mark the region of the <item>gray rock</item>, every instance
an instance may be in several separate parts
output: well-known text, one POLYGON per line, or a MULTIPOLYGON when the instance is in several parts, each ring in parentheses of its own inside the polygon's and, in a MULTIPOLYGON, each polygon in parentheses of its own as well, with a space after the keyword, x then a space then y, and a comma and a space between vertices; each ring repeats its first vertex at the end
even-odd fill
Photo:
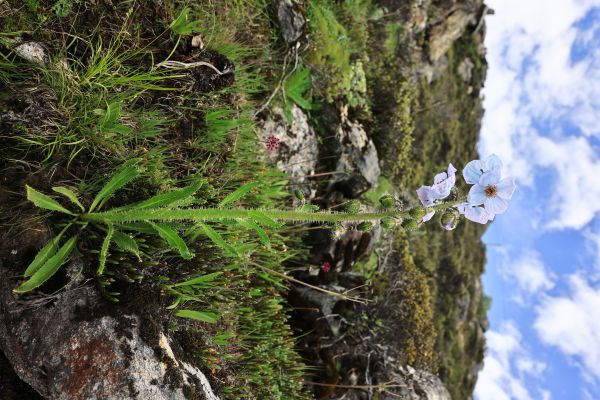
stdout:
POLYGON ((469 82, 471 81, 472 73, 474 67, 474 63, 471 59, 467 57, 459 64, 457 71, 459 75, 465 82, 469 82))
POLYGON ((296 186, 305 190, 306 199, 310 200, 315 197, 316 189, 307 177, 315 173, 318 157, 318 137, 308 122, 308 117, 295 103, 292 107, 292 120, 290 124, 287 123, 282 108, 274 107, 272 114, 264 123, 259 135, 264 144, 271 138, 276 138, 279 144, 279 148, 273 151, 265 147, 266 156, 271 162, 275 162, 278 168, 286 173, 296 186))
POLYGON ((469 24, 476 22, 477 10, 476 8, 465 7, 456 9, 444 20, 430 29, 429 50, 429 58, 434 63, 442 57, 449 50, 452 45, 465 31, 469 24))
POLYGON ((54 295, 19 301, 13 296, 14 281, 4 278, 15 274, 6 265, 0 264, 0 327, 0 347, 18 375, 44 397, 57 400, 78 399, 187 399, 190 393, 196 393, 209 400, 218 400, 206 377, 174 342, 156 323, 134 314, 114 315, 101 314, 95 307, 103 302, 96 288, 85 282, 79 272, 82 266, 74 261, 66 270, 68 279, 78 276, 66 289, 54 295))
POLYGON ((302 36, 306 22, 306 20, 301 10, 300 4, 294 0, 279 0, 277 7, 277 15, 279 22, 282 35, 286 43, 292 44, 298 40, 302 36))
POLYGON ((377 151, 373 142, 367 135, 364 129, 360 123, 347 120, 347 111, 342 113, 342 120, 335 133, 336 137, 340 144, 340 156, 336 166, 336 170, 339 174, 334 175, 330 183, 330 187, 342 192, 347 198, 356 198, 370 188, 376 186, 381 173, 377 151))

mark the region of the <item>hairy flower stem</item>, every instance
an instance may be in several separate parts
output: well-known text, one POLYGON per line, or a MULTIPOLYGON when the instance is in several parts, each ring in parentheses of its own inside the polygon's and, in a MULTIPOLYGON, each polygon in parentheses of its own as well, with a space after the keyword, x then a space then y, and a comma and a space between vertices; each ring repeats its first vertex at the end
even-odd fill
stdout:
MULTIPOLYGON (((368 213, 322 212, 289 211, 279 210, 228 209, 211 208, 181 209, 157 208, 159 209, 136 209, 99 212, 82 214, 81 217, 84 221, 110 223, 122 223, 152 221, 181 221, 186 220, 190 221, 215 222, 226 220, 247 219, 255 219, 257 215, 269 218, 276 221, 287 222, 322 222, 331 223, 377 221, 387 217, 402 219, 410 218, 410 210, 396 210, 368 213)), ((441 203, 426 209, 426 211, 437 211, 455 206, 464 200, 452 202, 441 203)))

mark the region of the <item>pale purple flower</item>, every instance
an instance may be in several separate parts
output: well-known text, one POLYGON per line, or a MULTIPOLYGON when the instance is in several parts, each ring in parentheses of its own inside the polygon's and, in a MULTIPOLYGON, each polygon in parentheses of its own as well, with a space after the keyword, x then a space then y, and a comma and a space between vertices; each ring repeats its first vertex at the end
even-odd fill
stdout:
POLYGON ((516 187, 514 178, 510 177, 501 180, 500 170, 494 169, 481 175, 478 182, 471 187, 467 199, 468 203, 472 206, 477 206, 483 204, 486 211, 493 214, 498 214, 502 213, 507 209, 509 200, 511 199, 516 187))
POLYGON ((473 206, 466 202, 463 202, 456 206, 461 215, 462 213, 466 218, 470 220, 481 224, 485 224, 490 221, 494 219, 495 214, 488 212, 484 207, 478 206, 473 206))
POLYGON ((467 164, 463 170, 463 176, 465 180, 468 184, 477 184, 480 178, 484 173, 489 172, 494 170, 501 171, 502 167, 502 163, 498 156, 494 154, 492 154, 484 160, 475 160, 471 161, 467 164))
MULTIPOLYGON (((434 184, 431 186, 423 186, 417 189, 417 195, 424 207, 429 207, 433 206, 436 200, 440 200, 446 198, 450 193, 455 184, 456 179, 455 175, 456 169, 450 162, 447 172, 442 172, 434 176, 434 184)), ((430 210, 422 219, 423 222, 430 220, 433 216, 435 212, 430 210)))

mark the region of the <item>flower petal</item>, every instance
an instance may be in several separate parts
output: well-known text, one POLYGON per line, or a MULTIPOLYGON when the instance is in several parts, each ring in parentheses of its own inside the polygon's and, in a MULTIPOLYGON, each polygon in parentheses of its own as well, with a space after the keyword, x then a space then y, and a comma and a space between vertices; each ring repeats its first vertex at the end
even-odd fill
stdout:
POLYGON ((485 187, 478 184, 474 184, 471 188, 468 194, 467 200, 469 205, 471 206, 475 206, 483 204, 487 197, 486 196, 485 191, 485 187))
POLYGON ((446 172, 442 172, 440 173, 435 175, 434 180, 434 184, 438 184, 444 180, 447 179, 448 176, 446 172))
POLYGON ((426 222, 428 221, 434 216, 435 212, 436 211, 430 211, 422 217, 422 222, 426 222))
POLYGON ((433 205, 436 198, 436 194, 434 190, 429 186, 423 186, 416 190, 418 197, 421 202, 423 206, 428 207, 433 205))
POLYGON ((470 220, 477 223, 484 224, 493 219, 493 213, 492 215, 482 207, 475 207, 467 206, 465 209, 465 217, 470 220))
POLYGON ((502 162, 498 156, 494 154, 493 154, 486 158, 484 165, 485 163, 484 171, 486 172, 490 171, 495 170, 501 171, 502 167, 502 162))
POLYGON ((502 213, 506 210, 508 206, 508 202, 500 197, 497 196, 495 197, 486 198, 486 199, 484 203, 485 209, 489 212, 493 214, 498 214, 502 213))
POLYGON ((515 179, 513 177, 509 177, 501 180, 497 185, 497 196, 505 200, 509 200, 511 199, 516 187, 515 183, 515 179))
POLYGON ((478 183, 480 176, 483 174, 484 164, 481 160, 473 160, 466 164, 463 170, 463 176, 467 184, 474 184, 478 183))
POLYGON ((493 170, 483 173, 479 180, 479 185, 485 187, 498 184, 500 180, 501 174, 500 170, 493 170))

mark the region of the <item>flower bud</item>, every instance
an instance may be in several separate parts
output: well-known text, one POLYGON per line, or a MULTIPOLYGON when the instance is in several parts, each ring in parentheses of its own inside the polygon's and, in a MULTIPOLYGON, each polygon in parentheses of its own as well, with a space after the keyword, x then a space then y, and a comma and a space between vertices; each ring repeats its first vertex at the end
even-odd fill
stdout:
POLYGON ((299 189, 295 189, 294 191, 294 195, 298 200, 303 201, 305 200, 305 195, 303 191, 299 189))
POLYGON ((371 222, 366 221, 358 224, 356 228, 359 231, 363 232, 371 230, 373 227, 373 223, 371 222))
POLYGON ((346 203, 346 211, 351 214, 355 214, 359 212, 361 207, 361 203, 357 200, 352 200, 346 203))
POLYGON ((393 207, 395 203, 395 199, 390 195, 383 195, 379 200, 380 203, 382 207, 386 209, 389 208, 393 207))
POLYGON ((458 224, 459 220, 459 214, 457 210, 453 209, 448 211, 447 211, 441 216, 440 221, 441 226, 446 230, 450 231, 455 229, 458 224))
POLYGON ((386 229, 390 229, 394 228, 397 224, 398 221, 391 217, 386 217, 382 219, 381 219, 380 223, 382 228, 386 229))
POLYGON ((337 224, 333 226, 331 230, 331 238, 335 240, 339 240, 342 237, 346 230, 345 229, 341 224, 337 224))
POLYGON ((408 220, 404 220, 401 225, 405 230, 411 231, 417 228, 418 224, 416 220, 412 219, 406 219, 408 220))
POLYGON ((409 214, 413 219, 418 220, 422 219, 426 212, 425 208, 421 206, 416 206, 409 210, 409 214))

